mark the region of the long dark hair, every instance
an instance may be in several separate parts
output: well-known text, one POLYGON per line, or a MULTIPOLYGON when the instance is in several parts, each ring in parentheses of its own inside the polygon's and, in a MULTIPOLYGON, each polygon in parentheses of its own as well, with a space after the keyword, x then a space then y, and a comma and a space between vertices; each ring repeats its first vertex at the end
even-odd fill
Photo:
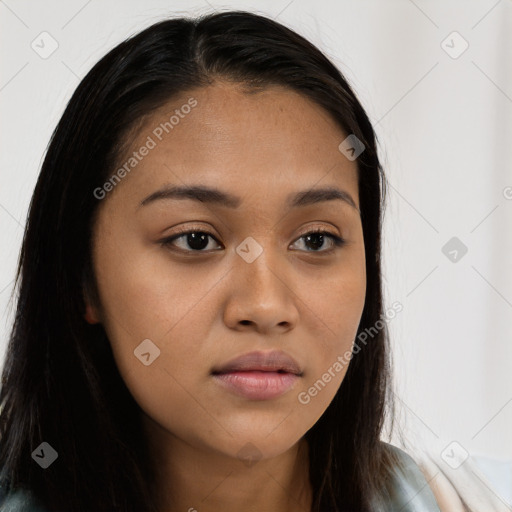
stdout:
POLYGON ((16 277, 19 290, 15 318, 7 349, 0 396, 0 466, 11 487, 28 487, 48 510, 155 511, 154 474, 140 422, 141 412, 118 371, 102 324, 90 325, 84 319, 84 290, 98 300, 91 259, 91 236, 99 201, 92 192, 106 182, 142 120, 178 94, 211 84, 220 77, 253 89, 278 84, 305 95, 331 115, 347 135, 354 134, 366 147, 357 160, 361 217, 364 235, 367 281, 366 300, 358 333, 374 328, 371 339, 353 358, 339 390, 320 420, 306 433, 310 454, 310 475, 313 491, 313 511, 371 510, 370 502, 383 492, 383 485, 395 460, 380 440, 388 412, 393 419, 394 404, 391 398, 389 353, 381 287, 381 228, 385 194, 385 180, 377 153, 376 136, 365 111, 341 72, 311 43, 287 27, 258 14, 232 10, 193 18, 168 19, 157 23, 119 44, 98 62, 79 84, 52 136, 31 202, 16 277), (31 455, 45 441, 57 451, 59 460, 43 471, 31 455))

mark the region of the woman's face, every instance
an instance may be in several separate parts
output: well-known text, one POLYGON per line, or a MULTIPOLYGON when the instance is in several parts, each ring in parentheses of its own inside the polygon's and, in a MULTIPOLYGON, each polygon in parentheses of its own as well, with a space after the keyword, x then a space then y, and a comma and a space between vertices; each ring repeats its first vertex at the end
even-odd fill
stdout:
POLYGON ((88 306, 88 320, 103 323, 122 377, 143 412, 150 431, 201 450, 208 450, 235 458, 267 458, 279 455, 295 445, 322 415, 337 391, 347 370, 346 351, 351 351, 364 305, 366 284, 364 243, 360 216, 356 161, 349 160, 337 147, 347 136, 320 107, 295 92, 277 86, 249 95, 233 84, 221 83, 181 95, 145 121, 130 149, 115 171, 119 179, 96 193, 101 207, 94 231, 94 266, 101 304, 88 306), (285 352, 299 364, 300 376, 267 372, 230 373, 221 378, 211 373, 236 357, 255 351, 265 355, 275 350, 285 352), (209 187, 237 199, 227 202, 212 194, 200 201, 189 196, 151 195, 171 187, 209 187), (340 189, 343 198, 321 199, 291 205, 296 196, 326 188, 340 189), (345 239, 345 244, 337 248, 332 237, 304 236, 316 229, 345 239), (179 230, 195 232, 194 236, 180 235, 179 230), (240 383, 240 387, 228 387, 226 381, 240 383))

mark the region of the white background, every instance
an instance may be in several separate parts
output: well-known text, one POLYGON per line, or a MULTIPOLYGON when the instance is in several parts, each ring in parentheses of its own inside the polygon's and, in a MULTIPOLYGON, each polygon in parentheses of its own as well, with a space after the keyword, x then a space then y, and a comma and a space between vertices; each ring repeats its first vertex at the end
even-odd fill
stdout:
MULTIPOLYGON (((450 1, 401 0, 317 1, 294 0, 219 2, 78 0, 33 2, 6 0, 0 2, 1 73, 0 78, 0 228, 2 235, 0 247, 0 349, 3 354, 14 311, 8 304, 28 206, 49 137, 80 79, 105 53, 128 36, 167 16, 202 14, 214 10, 245 9, 267 15, 291 27, 320 47, 348 78, 372 120, 378 135, 382 162, 391 185, 384 230, 384 264, 387 307, 398 300, 404 308, 390 323, 396 371, 396 394, 409 436, 441 452, 453 440, 470 453, 499 462, 512 458, 512 0, 450 1), (45 30, 58 42, 57 50, 44 60, 31 47, 45 30), (455 236, 469 249, 454 263, 441 250, 455 236)), ((499 489, 512 488, 512 476, 503 470, 495 480, 499 489)))

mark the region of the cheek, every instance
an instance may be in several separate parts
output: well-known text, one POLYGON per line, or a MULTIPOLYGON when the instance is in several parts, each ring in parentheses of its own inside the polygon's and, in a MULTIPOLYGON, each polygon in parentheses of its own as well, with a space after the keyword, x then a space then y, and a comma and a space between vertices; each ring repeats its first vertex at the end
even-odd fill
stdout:
POLYGON ((312 418, 321 416, 336 394, 346 374, 352 357, 352 351, 364 307, 366 294, 366 274, 364 254, 362 249, 349 255, 329 279, 317 280, 316 288, 310 282, 309 293, 303 293, 303 299, 307 306, 304 310, 310 317, 309 325, 316 330, 309 333, 309 350, 307 356, 311 370, 305 378, 298 401, 312 418))
POLYGON ((201 348, 212 324, 214 311, 210 303, 209 294, 225 273, 190 269, 185 272, 182 267, 170 264, 166 251, 157 245, 147 250, 125 240, 122 245, 126 250, 122 253, 118 249, 122 244, 110 241, 99 247, 96 256, 96 271, 103 315, 103 322, 120 374, 137 402, 145 409, 160 410, 167 401, 170 408, 181 400, 186 407, 186 398, 182 391, 191 387, 191 376, 195 373, 206 372, 205 362, 201 365, 201 348))
POLYGON ((200 407, 204 400, 202 394, 203 388, 207 383, 211 360, 204 357, 204 342, 208 339, 215 312, 211 302, 214 294, 216 282, 220 281, 224 273, 184 270, 163 260, 161 254, 147 254, 136 257, 133 252, 130 259, 104 257, 100 293, 105 313, 105 327, 120 374, 131 395, 148 417, 191 442, 200 443, 202 438, 194 433, 203 431, 206 425, 215 425, 208 407, 200 407))
POLYGON ((318 327, 317 339, 321 340, 324 354, 330 353, 334 350, 343 349, 352 342, 356 335, 366 298, 366 274, 364 246, 360 245, 341 254, 340 263, 320 272, 311 272, 309 277, 302 280, 302 284, 299 289, 302 300, 309 308, 305 310, 310 316, 309 325, 318 327))
POLYGON ((139 242, 128 240, 122 246, 126 249, 122 252, 117 249, 121 244, 110 241, 98 250, 97 255, 96 273, 105 326, 114 345, 120 339, 124 340, 129 336, 131 344, 150 338, 157 343, 162 343, 185 323, 192 329, 198 324, 190 320, 190 315, 197 316, 204 305, 203 301, 209 290, 222 276, 214 273, 187 268, 183 265, 172 264, 166 250, 155 243, 150 247, 145 247, 139 242))

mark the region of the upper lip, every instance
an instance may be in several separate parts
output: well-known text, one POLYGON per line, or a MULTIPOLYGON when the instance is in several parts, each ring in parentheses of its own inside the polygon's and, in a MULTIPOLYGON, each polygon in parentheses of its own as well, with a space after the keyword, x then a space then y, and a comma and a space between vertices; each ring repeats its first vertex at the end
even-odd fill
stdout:
POLYGON ((298 375, 302 375, 302 371, 299 365, 291 356, 284 352, 273 350, 275 351, 265 352, 257 351, 246 353, 231 360, 221 366, 214 368, 211 373, 215 374, 226 373, 234 371, 271 371, 275 372, 280 370, 288 373, 292 373, 298 375))

